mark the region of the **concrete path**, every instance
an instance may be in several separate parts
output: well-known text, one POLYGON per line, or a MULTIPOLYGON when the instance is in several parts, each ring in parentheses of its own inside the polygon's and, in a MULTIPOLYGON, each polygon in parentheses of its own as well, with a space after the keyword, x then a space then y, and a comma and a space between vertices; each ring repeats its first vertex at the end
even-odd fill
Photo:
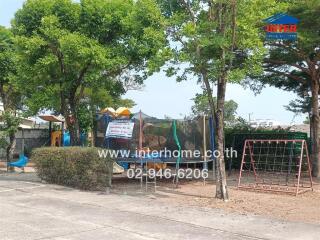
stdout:
POLYGON ((175 206, 164 206, 152 195, 139 195, 133 196, 114 194, 106 195, 94 192, 85 192, 54 185, 46 185, 32 181, 28 182, 24 181, 4 180, 0 178, 0 240, 43 239, 65 240, 70 239, 109 239, 162 239, 166 240, 185 239, 212 239, 216 240, 225 239, 235 240, 242 239, 291 239, 316 240, 320 239, 320 225, 286 222, 259 217, 226 213, 220 210, 203 208, 175 206))

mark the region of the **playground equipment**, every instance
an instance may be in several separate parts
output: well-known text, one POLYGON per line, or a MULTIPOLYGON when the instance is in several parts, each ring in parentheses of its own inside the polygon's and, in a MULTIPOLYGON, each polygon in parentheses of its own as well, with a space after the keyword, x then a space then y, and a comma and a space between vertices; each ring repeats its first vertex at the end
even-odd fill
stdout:
MULTIPOLYGON (((125 129, 125 128, 121 130, 122 125, 126 124, 125 125, 130 128, 130 122, 126 121, 124 121, 129 119, 131 113, 129 109, 124 107, 121 107, 116 110, 112 108, 109 107, 104 109, 99 113, 101 113, 107 117, 105 119, 107 123, 106 135, 108 135, 108 138, 106 139, 108 148, 110 145, 110 138, 113 138, 118 141, 124 140, 124 141, 129 137, 130 139, 130 129, 125 129), (113 121, 116 119, 120 119, 123 120, 119 122, 118 124, 119 125, 113 124, 118 122, 113 121), (128 136, 125 134, 129 134, 128 136)), ((113 173, 115 174, 119 174, 124 172, 125 168, 117 163, 115 162, 113 165, 113 173)))
POLYGON ((70 144, 70 137, 68 133, 69 132, 64 131, 64 126, 65 120, 62 116, 46 115, 42 115, 38 117, 41 118, 41 119, 49 122, 49 130, 50 142, 50 146, 54 146, 58 147, 63 146, 69 146, 70 144), (52 123, 57 123, 61 124, 61 126, 60 130, 54 131, 52 129, 52 123))
POLYGON ((301 139, 250 139, 246 139, 244 145, 237 188, 242 189, 260 191, 284 193, 293 194, 297 195, 306 191, 313 189, 313 186, 311 172, 311 166, 309 157, 307 144, 305 140, 301 139))
POLYGON ((26 156, 23 155, 25 154, 21 154, 20 153, 19 158, 16 162, 12 162, 7 165, 11 167, 16 167, 21 168, 23 169, 27 164, 29 160, 26 156))
POLYGON ((58 131, 52 131, 51 134, 51 146, 55 146, 58 147, 62 146, 63 142, 62 144, 62 131, 60 130, 58 131))
POLYGON ((129 118, 131 113, 129 109, 124 107, 120 107, 116 110, 112 109, 114 108, 109 107, 102 109, 100 113, 105 114, 107 114, 114 118, 118 118, 123 117, 129 118))
POLYGON ((244 146, 245 140, 250 139, 255 140, 261 139, 266 140, 271 139, 269 140, 275 139, 284 140, 288 139, 290 140, 297 139, 306 140, 308 143, 308 138, 307 133, 301 132, 272 132, 268 131, 264 132, 263 131, 261 132, 245 132, 235 133, 226 137, 226 147, 236 151, 238 155, 233 155, 228 159, 226 159, 228 164, 229 174, 231 174, 233 168, 234 169, 240 169, 241 158, 243 153, 244 146))
MULTIPOLYGON (((213 125, 213 120, 205 117, 189 120, 155 119, 141 112, 133 115, 134 117, 130 119, 128 113, 123 116, 119 119, 115 114, 109 114, 114 111, 106 107, 98 116, 96 140, 97 146, 104 147, 116 150, 129 150, 131 154, 127 156, 118 156, 115 161, 126 169, 133 167, 141 167, 145 173, 150 169, 155 169, 156 171, 167 168, 172 168, 177 172, 182 165, 188 167, 191 163, 196 168, 200 165, 208 170, 208 163, 212 162, 213 158, 207 159, 203 153, 203 157, 186 156, 182 156, 182 149, 191 151, 200 150, 204 153, 208 149, 214 150, 213 125), (154 150, 160 151, 166 149, 179 154, 173 155, 168 155, 154 154, 154 150), (209 126, 210 131, 206 132, 206 126, 209 126)), ((155 184, 156 178, 149 182, 147 175, 145 179, 146 185, 150 183, 155 184)), ((178 180, 177 174, 173 174, 173 180, 176 184, 178 180)))

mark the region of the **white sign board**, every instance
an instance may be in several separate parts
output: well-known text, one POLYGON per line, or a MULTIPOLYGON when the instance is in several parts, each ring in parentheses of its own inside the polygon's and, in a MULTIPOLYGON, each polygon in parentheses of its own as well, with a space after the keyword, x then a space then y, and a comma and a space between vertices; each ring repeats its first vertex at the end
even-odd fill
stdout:
POLYGON ((106 132, 106 138, 121 138, 128 139, 132 138, 132 134, 134 126, 134 122, 128 121, 114 121, 109 123, 106 132))

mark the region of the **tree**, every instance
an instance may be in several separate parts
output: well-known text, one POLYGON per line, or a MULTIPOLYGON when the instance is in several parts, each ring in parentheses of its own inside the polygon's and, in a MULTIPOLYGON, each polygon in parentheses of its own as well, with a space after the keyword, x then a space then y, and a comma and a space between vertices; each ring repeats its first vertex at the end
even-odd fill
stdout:
POLYGON ((173 63, 185 63, 186 67, 181 71, 177 71, 180 69, 169 68, 166 72, 170 75, 178 75, 177 81, 186 80, 191 75, 196 76, 200 82, 204 85, 206 90, 211 114, 215 120, 216 145, 220 155, 217 159, 217 178, 216 197, 227 200, 228 196, 226 180, 224 156, 224 115, 226 86, 227 82, 239 82, 247 76, 254 73, 257 74, 262 74, 261 63, 265 50, 259 35, 261 31, 257 23, 274 11, 275 1, 255 1, 249 4, 244 0, 234 0, 230 1, 226 0, 212 1, 202 0, 197 1, 179 0, 159 0, 162 7, 164 16, 168 19, 168 27, 167 32, 170 39, 176 43, 174 48, 175 56, 173 63), (212 84, 217 84, 217 95, 216 102, 213 97, 212 90, 212 84))
POLYGON ((140 84, 149 75, 158 70, 163 63, 162 57, 167 54, 164 48, 166 42, 165 35, 161 28, 163 27, 161 14, 153 0, 114 0, 110 1, 98 0, 82 0, 79 4, 69 0, 28 0, 16 14, 13 23, 13 29, 18 36, 16 42, 19 49, 21 65, 19 70, 21 76, 20 85, 26 87, 27 102, 30 110, 34 112, 44 109, 52 109, 64 115, 70 133, 72 146, 79 144, 79 130, 80 126, 78 117, 79 107, 84 102, 85 92, 94 92, 98 89, 108 92, 112 97, 118 97, 124 93, 123 83, 128 79, 128 74, 140 84))
MULTIPOLYGON (((300 22, 298 25, 298 41, 281 41, 265 42, 269 49, 269 53, 264 61, 264 69, 266 74, 256 78, 263 83, 271 85, 287 90, 297 92, 302 99, 300 110, 310 113, 310 121, 312 145, 312 152, 311 157, 313 165, 313 175, 319 177, 320 173, 319 169, 320 163, 319 117, 319 99, 320 61, 320 38, 319 31, 320 21, 318 17, 320 13, 320 2, 316 0, 290 1, 287 10, 288 14, 298 18, 300 22)), ((297 107, 296 104, 292 107, 297 107)))
POLYGON ((0 96, 3 106, 3 111, 0 117, 2 123, 0 127, 1 134, 0 141, 1 148, 6 148, 6 155, 7 163, 11 162, 13 158, 13 153, 15 149, 16 143, 16 139, 15 135, 18 129, 20 122, 20 117, 18 114, 18 110, 21 110, 22 102, 22 98, 21 94, 15 85, 16 71, 16 56, 14 51, 13 36, 12 32, 10 30, 0 26, 0 96))
MULTIPOLYGON (((194 104, 192 107, 192 111, 194 116, 205 115, 210 115, 210 108, 208 100, 206 93, 202 93, 204 94, 196 94, 196 98, 193 98, 194 104)), ((236 119, 236 116, 235 116, 238 105, 235 101, 231 100, 227 101, 225 101, 224 116, 225 123, 226 123, 230 124, 235 123, 236 119)), ((213 98, 214 102, 216 102, 216 98, 214 96, 213 98)))

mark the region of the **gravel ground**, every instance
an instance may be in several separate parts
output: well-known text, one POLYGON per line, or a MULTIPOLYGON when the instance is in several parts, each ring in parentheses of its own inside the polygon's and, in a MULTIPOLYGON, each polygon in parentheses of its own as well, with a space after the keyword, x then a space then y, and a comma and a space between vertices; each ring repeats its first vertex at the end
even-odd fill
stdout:
MULTIPOLYGON (((230 199, 227 203, 214 198, 215 186, 212 182, 208 182, 204 185, 203 181, 185 181, 181 182, 178 188, 175 188, 170 181, 158 181, 156 191, 160 195, 164 194, 168 197, 159 197, 159 200, 169 204, 196 206, 223 209, 229 212, 244 214, 252 214, 270 217, 276 219, 302 222, 309 223, 320 224, 320 188, 319 179, 314 181, 314 190, 296 196, 284 194, 267 193, 263 193, 239 190, 235 186, 236 184, 237 174, 228 177, 229 193, 230 199)), ((140 185, 138 181, 129 180, 124 177, 119 177, 114 179, 113 192, 121 192, 127 194, 136 194, 140 189, 140 185)), ((149 191, 154 191, 154 187, 149 185, 149 191)), ((145 184, 142 189, 145 190, 145 184)))

